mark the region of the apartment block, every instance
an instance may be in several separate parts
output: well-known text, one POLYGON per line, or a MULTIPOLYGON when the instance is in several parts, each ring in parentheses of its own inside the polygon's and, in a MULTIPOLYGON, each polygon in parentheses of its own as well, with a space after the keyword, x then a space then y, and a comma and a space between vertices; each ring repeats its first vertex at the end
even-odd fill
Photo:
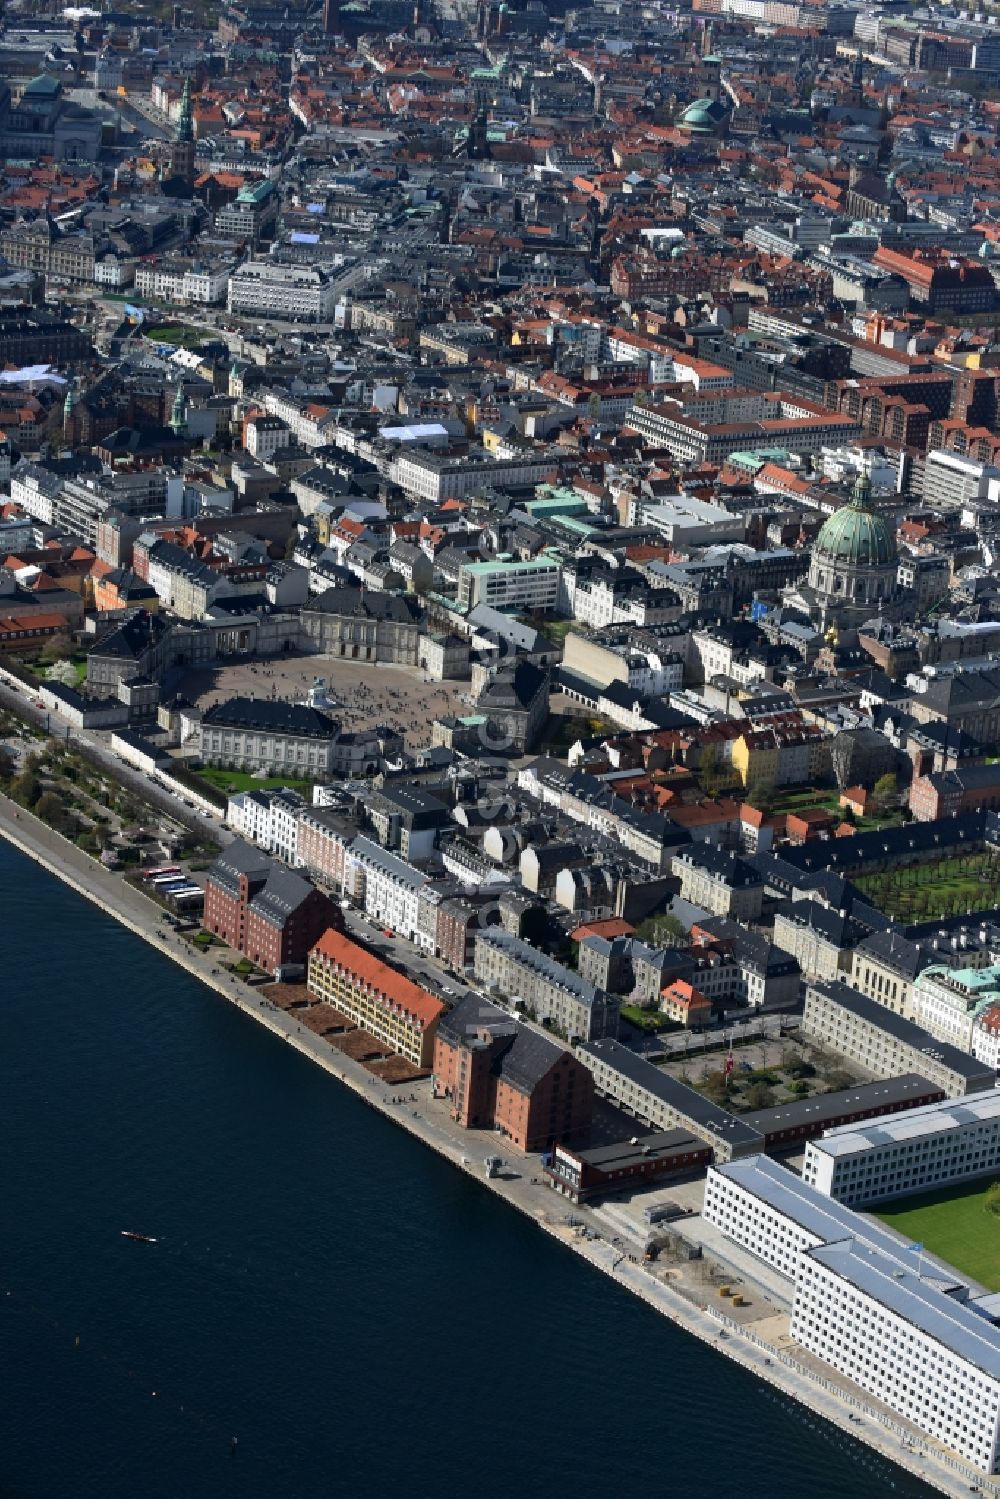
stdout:
POLYGON ((352 897, 364 906, 365 911, 382 925, 408 940, 422 945, 419 906, 420 891, 428 884, 430 877, 401 858, 362 835, 352 842, 347 858, 348 872, 345 884, 352 897))
POLYGON ((593 1075, 596 1090, 649 1128, 662 1131, 680 1129, 688 1131, 712 1145, 716 1159, 725 1161, 744 1155, 754 1155, 762 1149, 762 1138, 759 1132, 613 1039, 606 1038, 579 1045, 576 1054, 593 1075))
POLYGON ((475 933, 474 973, 477 980, 510 997, 515 1005, 519 1004, 541 1022, 553 1025, 567 1036, 588 1040, 618 1034, 619 1001, 520 938, 511 935, 498 926, 475 933))
POLYGON ((326 931, 309 953, 307 982, 310 992, 419 1068, 431 1067, 435 1032, 446 1007, 428 992, 341 933, 331 929, 326 931))
POLYGON ((995 1087, 996 1072, 964 1052, 936 1038, 917 1025, 840 982, 810 984, 807 988, 802 1026, 804 1033, 877 1077, 891 1077, 906 1072, 915 1072, 938 1084, 951 1099, 995 1087))
POLYGON ((717 915, 729 916, 740 922, 752 921, 761 915, 763 900, 763 880, 758 871, 735 855, 705 843, 698 843, 675 853, 672 860, 672 873, 681 880, 681 897, 717 915))

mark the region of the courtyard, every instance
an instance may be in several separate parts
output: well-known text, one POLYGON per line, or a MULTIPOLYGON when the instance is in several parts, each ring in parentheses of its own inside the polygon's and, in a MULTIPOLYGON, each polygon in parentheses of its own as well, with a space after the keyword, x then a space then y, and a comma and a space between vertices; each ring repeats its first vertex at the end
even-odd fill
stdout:
POLYGON ((175 687, 202 709, 237 696, 303 704, 316 678, 322 679, 332 705, 327 710, 347 732, 357 732, 387 724, 403 735, 407 750, 415 751, 431 744, 430 721, 437 716, 462 715, 471 712, 469 681, 429 681, 422 669, 359 662, 311 654, 292 654, 257 661, 239 660, 184 672, 175 687))
POLYGON ((916 922, 960 915, 996 907, 1000 893, 1000 865, 994 853, 985 851, 909 865, 855 877, 853 882, 876 907, 889 917, 907 922, 916 922))

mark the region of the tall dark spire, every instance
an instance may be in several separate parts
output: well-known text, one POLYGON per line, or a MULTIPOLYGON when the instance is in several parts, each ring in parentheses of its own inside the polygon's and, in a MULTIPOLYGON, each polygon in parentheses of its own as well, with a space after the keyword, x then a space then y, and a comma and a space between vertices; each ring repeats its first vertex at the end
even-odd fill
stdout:
POLYGON ((176 135, 170 154, 170 176, 185 184, 189 190, 194 182, 195 172, 194 124, 190 84, 190 79, 185 79, 181 96, 176 135))
POLYGON ((190 84, 190 80, 186 78, 182 90, 176 138, 178 143, 193 142, 194 138, 192 106, 190 84))

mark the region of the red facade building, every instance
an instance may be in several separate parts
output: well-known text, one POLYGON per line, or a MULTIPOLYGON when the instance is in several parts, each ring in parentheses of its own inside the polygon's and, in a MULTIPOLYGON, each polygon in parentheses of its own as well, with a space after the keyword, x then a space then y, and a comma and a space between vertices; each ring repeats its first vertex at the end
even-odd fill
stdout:
POLYGON ((265 971, 273 972, 282 965, 304 963, 311 948, 328 927, 340 928, 343 920, 338 906, 299 875, 239 840, 228 846, 209 870, 205 888, 204 927, 265 971))
POLYGON ((471 995, 441 1020, 434 1043, 433 1076, 434 1095, 449 1100, 452 1118, 467 1128, 495 1129, 522 1151, 537 1152, 586 1132, 592 1117, 594 1090, 591 1073, 571 1053, 484 1000, 471 995))

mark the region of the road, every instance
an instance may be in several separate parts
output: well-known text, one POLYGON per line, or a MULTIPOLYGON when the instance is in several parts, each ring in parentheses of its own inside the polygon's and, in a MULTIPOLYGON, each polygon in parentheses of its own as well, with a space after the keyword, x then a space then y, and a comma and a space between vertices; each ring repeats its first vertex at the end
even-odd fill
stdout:
POLYGON ((53 737, 65 740, 84 752, 100 767, 144 803, 153 807, 198 836, 222 844, 230 843, 234 836, 222 823, 186 806, 182 799, 137 770, 124 763, 109 747, 109 734, 76 729, 38 706, 30 688, 23 684, 13 687, 7 677, 0 681, 0 704, 31 722, 53 737))
POLYGON ((345 925, 350 935, 439 996, 449 999, 464 996, 468 986, 459 979, 449 977, 444 968, 427 954, 421 952, 407 940, 395 935, 386 937, 384 928, 378 922, 372 923, 359 910, 344 910, 345 925), (444 994, 445 985, 450 989, 451 994, 444 994))

